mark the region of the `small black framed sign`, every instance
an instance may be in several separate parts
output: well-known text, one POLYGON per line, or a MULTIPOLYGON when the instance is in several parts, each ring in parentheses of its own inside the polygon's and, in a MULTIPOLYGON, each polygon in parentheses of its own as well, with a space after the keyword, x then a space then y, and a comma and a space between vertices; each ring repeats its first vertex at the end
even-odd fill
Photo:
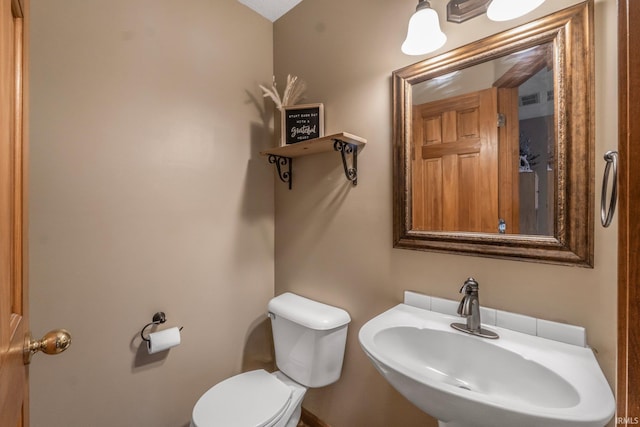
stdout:
POLYGON ((282 133, 281 146, 284 146, 317 138, 324 136, 324 108, 321 102, 316 104, 307 104, 288 106, 282 106, 282 112, 281 129, 282 133))

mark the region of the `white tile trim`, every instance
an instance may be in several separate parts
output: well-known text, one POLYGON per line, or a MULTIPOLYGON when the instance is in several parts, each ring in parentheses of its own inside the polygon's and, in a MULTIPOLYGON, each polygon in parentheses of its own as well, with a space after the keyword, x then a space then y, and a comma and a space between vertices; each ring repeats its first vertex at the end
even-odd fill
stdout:
POLYGON ((482 323, 487 325, 496 326, 497 324, 497 310, 489 308, 484 307, 480 307, 481 317, 482 323))
POLYGON ((431 311, 431 297, 426 295, 415 292, 409 291, 404 291, 404 303, 411 306, 431 311))
POLYGON ((587 346, 586 341, 586 332, 585 328, 572 325, 549 321, 541 319, 537 319, 537 335, 541 337, 554 340, 585 347, 587 346))
MULTIPOLYGON (((481 307, 481 317, 483 324, 500 327, 540 337, 586 348, 586 329, 583 327, 540 319, 515 313, 485 307, 481 307)), ((404 303, 411 306, 448 315, 457 315, 457 308, 459 301, 433 297, 412 291, 404 291, 404 303)))
POLYGON ((496 313, 496 326, 531 335, 537 335, 537 319, 532 317, 514 313, 497 310, 496 313))

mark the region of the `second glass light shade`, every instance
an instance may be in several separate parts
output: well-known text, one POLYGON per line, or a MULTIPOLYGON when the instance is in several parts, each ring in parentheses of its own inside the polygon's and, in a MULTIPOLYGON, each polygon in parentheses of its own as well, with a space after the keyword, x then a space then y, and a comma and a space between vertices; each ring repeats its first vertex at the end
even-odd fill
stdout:
POLYGON ((505 21, 517 18, 526 14, 532 11, 542 4, 546 0, 493 0, 488 7, 487 14, 488 18, 494 21, 505 21))

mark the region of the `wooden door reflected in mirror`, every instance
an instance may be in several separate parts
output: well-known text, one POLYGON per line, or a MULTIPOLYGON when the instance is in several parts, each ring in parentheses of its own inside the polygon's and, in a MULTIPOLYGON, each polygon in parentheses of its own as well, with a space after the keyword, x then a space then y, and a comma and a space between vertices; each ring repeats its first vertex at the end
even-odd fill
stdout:
POLYGON ((492 88, 413 106, 412 170, 412 213, 414 230, 492 232, 498 229, 498 199, 497 112, 497 90, 492 88))
POLYGON ((412 86, 412 217, 414 230, 449 231, 537 235, 554 235, 554 166, 555 136, 553 128, 554 106, 554 78, 552 45, 548 43, 520 51, 433 79, 412 86))

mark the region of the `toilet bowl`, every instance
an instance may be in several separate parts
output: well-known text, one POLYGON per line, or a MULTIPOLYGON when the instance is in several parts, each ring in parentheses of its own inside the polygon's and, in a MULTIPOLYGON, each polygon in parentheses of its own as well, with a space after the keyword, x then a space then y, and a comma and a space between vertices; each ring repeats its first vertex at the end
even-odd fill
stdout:
POLYGON ((264 370, 255 370, 240 374, 218 383, 201 396, 193 410, 191 427, 232 426, 271 427, 295 427, 300 417, 302 401, 307 388, 293 381, 280 372, 269 373, 264 370))
POLYGON ((302 401, 308 387, 321 387, 337 381, 341 374, 348 325, 350 318, 347 311, 290 293, 286 293, 272 299, 269 303, 269 317, 271 318, 277 367, 281 370, 271 373, 261 369, 238 374, 213 386, 200 397, 193 409, 191 427, 296 427, 300 418, 302 401))

